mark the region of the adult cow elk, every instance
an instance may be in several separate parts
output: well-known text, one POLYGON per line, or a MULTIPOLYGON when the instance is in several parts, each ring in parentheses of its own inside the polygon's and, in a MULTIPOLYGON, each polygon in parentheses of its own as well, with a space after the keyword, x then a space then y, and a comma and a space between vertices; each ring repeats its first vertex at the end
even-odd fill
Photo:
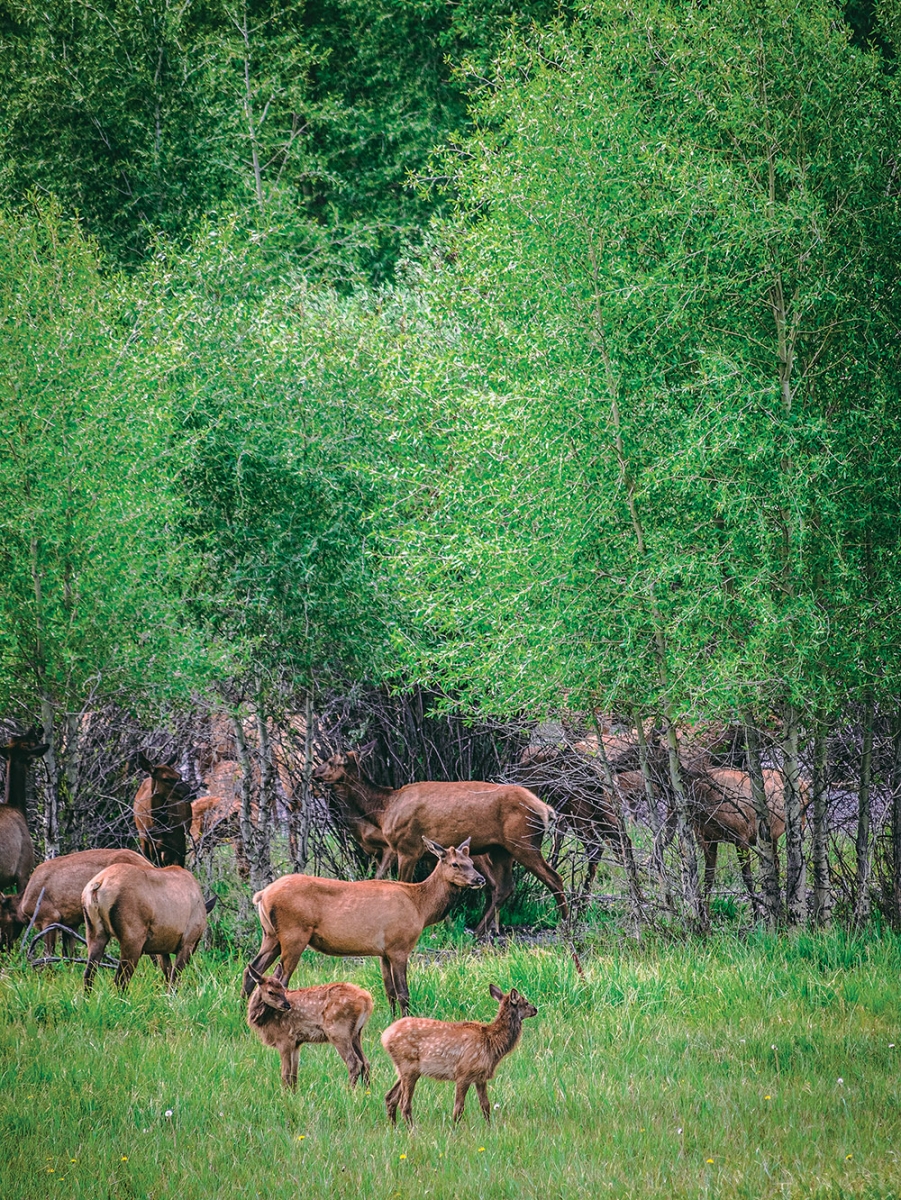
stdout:
POLYGON ((330 785, 345 805, 359 815, 359 819, 378 829, 398 863, 398 879, 410 882, 430 840, 443 845, 456 845, 465 837, 474 855, 489 854, 497 883, 476 933, 480 935, 489 928, 499 907, 513 890, 511 863, 517 862, 547 885, 554 896, 562 918, 569 917, 562 880, 541 855, 541 845, 555 811, 525 787, 511 784, 494 784, 480 781, 412 783, 396 790, 377 786, 363 772, 360 752, 336 753, 313 772, 315 779, 330 785))
POLYGON ((49 743, 40 741, 41 731, 37 725, 24 734, 11 736, 7 742, 0 747, 0 757, 6 760, 7 764, 4 794, 4 804, 17 809, 23 816, 27 817, 26 805, 27 775, 29 765, 33 759, 43 756, 49 748, 49 743))
MULTIPOLYGON (((714 881, 719 843, 734 844, 745 886, 754 907, 759 905, 751 867, 751 852, 758 842, 758 820, 754 804, 750 777, 746 772, 728 768, 711 768, 703 772, 686 772, 689 818, 705 859, 704 898, 708 904, 714 881)), ((786 784, 780 771, 765 769, 762 773, 767 802, 774 857, 778 853, 777 844, 785 829, 784 793, 786 784)), ((809 801, 809 790, 806 783, 801 782, 802 813, 809 801)))
POLYGON ((84 989, 90 993, 97 967, 110 940, 115 937, 119 942, 120 960, 114 980, 121 991, 126 989, 140 957, 145 954, 157 956, 167 984, 174 988, 178 976, 189 960, 206 927, 208 914, 215 903, 215 897, 205 904, 199 885, 189 871, 177 866, 156 868, 149 864, 117 863, 103 869, 85 886, 82 898, 88 945, 88 960, 84 977, 84 989), (173 953, 176 957, 173 967, 170 957, 173 953))
MULTIPOLYGON (((101 870, 115 863, 129 863, 140 866, 150 865, 144 857, 129 849, 92 849, 50 859, 36 868, 19 900, 14 919, 20 930, 33 920, 33 928, 36 936, 49 927, 58 924, 68 927, 62 933, 64 953, 72 958, 75 948, 74 933, 83 923, 82 896, 85 885, 101 870)), ((47 953, 51 955, 55 953, 57 930, 51 930, 44 939, 47 953)))
POLYGON ((442 920, 453 897, 464 889, 483 887, 485 880, 472 864, 468 838, 457 847, 445 848, 431 840, 426 844, 439 861, 430 876, 422 883, 369 880, 349 882, 296 874, 284 876, 253 896, 264 934, 260 951, 244 973, 244 995, 252 993, 256 978, 281 956, 282 982, 287 985, 307 945, 322 953, 337 956, 372 956, 380 958, 385 991, 393 1012, 397 1004, 405 1015, 409 1008, 407 962, 424 928, 442 920))
POLYGON ((22 928, 17 918, 18 907, 34 865, 34 854, 33 845, 24 816, 18 810, 7 805, 0 805, 0 892, 14 886, 21 895, 0 897, 0 944, 8 948, 12 945, 22 928))
POLYGON ((155 765, 142 751, 138 757, 138 763, 149 775, 141 784, 134 801, 134 818, 143 855, 155 866, 184 865, 187 851, 187 838, 192 822, 192 812, 189 786, 173 766, 177 755, 155 765))

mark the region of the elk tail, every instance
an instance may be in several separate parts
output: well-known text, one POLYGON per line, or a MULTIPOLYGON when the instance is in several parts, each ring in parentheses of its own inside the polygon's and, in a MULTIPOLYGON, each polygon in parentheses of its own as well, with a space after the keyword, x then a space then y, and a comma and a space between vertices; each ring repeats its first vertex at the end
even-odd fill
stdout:
POLYGON ((263 904, 264 898, 264 892, 260 891, 253 896, 253 903, 257 909, 259 919, 264 932, 267 936, 273 936, 277 937, 277 932, 271 911, 266 909, 263 904))

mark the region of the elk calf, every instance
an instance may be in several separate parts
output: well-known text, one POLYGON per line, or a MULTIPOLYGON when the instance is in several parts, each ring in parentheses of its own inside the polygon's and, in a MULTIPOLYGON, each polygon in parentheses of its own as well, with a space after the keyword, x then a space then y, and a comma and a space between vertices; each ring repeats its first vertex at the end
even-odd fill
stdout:
POLYGON ((373 1000, 370 992, 348 983, 335 983, 286 991, 280 965, 268 979, 249 967, 250 978, 257 985, 248 1002, 247 1021, 263 1042, 277 1050, 281 1057, 281 1073, 283 1084, 293 1090, 297 1085, 299 1048, 302 1044, 327 1042, 333 1045, 347 1066, 351 1086, 355 1086, 361 1074, 365 1085, 369 1083, 370 1065, 362 1050, 361 1033, 373 1010, 373 1000))
POLYGON ((389 1118, 396 1123, 397 1107, 412 1128, 412 1096, 417 1081, 421 1076, 456 1082, 456 1091, 453 1115, 455 1123, 462 1115, 469 1086, 475 1085, 484 1118, 490 1122, 490 1105, 487 1093, 487 1081, 492 1078, 501 1059, 514 1049, 520 1039, 522 1022, 539 1011, 514 988, 506 996, 496 985, 490 985, 490 994, 500 1005, 495 1021, 488 1024, 471 1021, 452 1023, 429 1019, 405 1017, 395 1022, 383 1032, 381 1042, 395 1064, 399 1079, 385 1097, 389 1118))

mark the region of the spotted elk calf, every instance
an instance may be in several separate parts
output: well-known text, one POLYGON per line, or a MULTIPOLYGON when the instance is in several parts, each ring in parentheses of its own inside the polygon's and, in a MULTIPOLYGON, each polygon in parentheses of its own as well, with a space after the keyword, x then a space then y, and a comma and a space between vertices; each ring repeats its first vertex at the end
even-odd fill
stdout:
POLYGON ((284 1087, 296 1089, 300 1045, 311 1043, 318 1044, 327 1042, 333 1045, 347 1066, 351 1086, 355 1086, 361 1075, 365 1084, 369 1082, 370 1066, 362 1050, 361 1033, 373 1010, 373 999, 369 992, 352 984, 339 982, 306 988, 286 990, 279 965, 271 977, 263 976, 250 967, 250 978, 256 986, 249 1000, 247 1019, 264 1044, 278 1050, 281 1058, 281 1074, 284 1087))
POLYGON ((538 1010, 514 988, 506 995, 492 983, 490 993, 500 1006, 494 1021, 488 1024, 471 1021, 453 1023, 430 1019, 407 1017, 397 1020, 382 1033, 381 1042, 395 1064, 399 1079, 385 1097, 389 1118, 396 1123, 397 1107, 412 1128, 412 1096, 417 1081, 421 1076, 455 1082, 456 1090, 453 1117, 455 1123, 462 1115, 469 1086, 475 1085, 485 1120, 490 1122, 490 1106, 486 1084, 493 1076, 501 1059, 513 1050, 519 1041, 523 1019, 536 1015, 538 1010))

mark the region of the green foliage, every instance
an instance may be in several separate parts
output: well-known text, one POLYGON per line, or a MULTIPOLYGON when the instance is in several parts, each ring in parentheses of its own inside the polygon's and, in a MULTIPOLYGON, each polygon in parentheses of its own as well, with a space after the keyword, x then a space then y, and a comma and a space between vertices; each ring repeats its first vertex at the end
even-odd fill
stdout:
POLYGON ((594 4, 576 31, 555 28, 511 50, 482 94, 479 129, 456 162, 455 184, 466 221, 447 234, 456 264, 433 272, 427 286, 447 340, 442 362, 453 401, 418 418, 425 436, 410 488, 427 497, 404 562, 430 642, 425 668, 469 700, 505 712, 536 705, 659 706, 664 696, 685 711, 730 711, 735 705, 893 689, 895 639, 884 635, 896 603, 898 406, 894 338, 897 207, 885 143, 894 115, 878 56, 854 50, 832 4, 619 4, 594 4))
POLYGON ((128 381, 129 330, 122 321, 118 285, 101 280, 94 250, 75 225, 50 210, 20 218, 0 217, 0 295, 3 304, 0 344, 0 439, 3 449, 0 459, 0 693, 3 710, 33 715, 43 704, 78 710, 86 702, 116 696, 129 705, 156 685, 183 692, 201 663, 178 621, 178 586, 190 572, 170 534, 175 506, 166 482, 170 466, 161 448, 167 426, 165 411, 139 402, 128 381))

